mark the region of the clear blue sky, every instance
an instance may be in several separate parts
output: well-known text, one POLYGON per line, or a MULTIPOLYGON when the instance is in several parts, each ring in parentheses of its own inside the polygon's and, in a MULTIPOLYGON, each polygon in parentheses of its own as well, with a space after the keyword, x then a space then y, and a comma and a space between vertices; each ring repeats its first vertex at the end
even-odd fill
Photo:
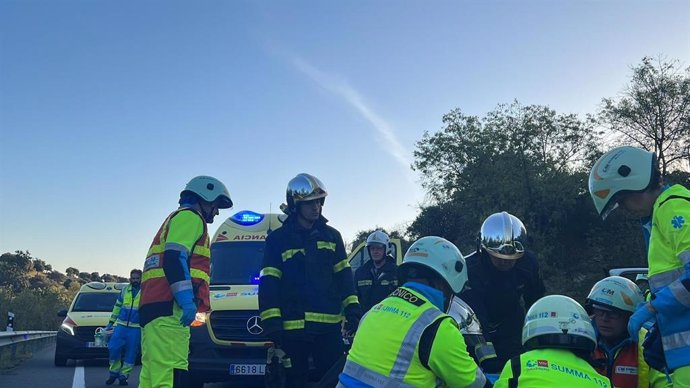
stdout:
POLYGON ((193 175, 213 175, 226 182, 236 206, 217 218, 210 231, 236 210, 275 211, 283 200, 287 181, 301 171, 319 176, 330 191, 323 214, 351 241, 358 230, 380 227, 403 227, 413 220, 424 197, 417 174, 410 169, 413 148, 424 132, 440 130, 442 115, 457 106, 469 114, 483 115, 500 103, 546 104, 561 112, 594 113, 603 97, 614 97, 628 81, 631 67, 644 56, 662 54, 690 65, 690 1, 292 1, 209 1, 199 2, 139 1, 133 2, 0 0, 0 253, 25 249, 63 271, 70 265, 82 270, 125 275, 131 267, 140 267, 153 236, 167 214, 175 208, 179 191, 193 175))

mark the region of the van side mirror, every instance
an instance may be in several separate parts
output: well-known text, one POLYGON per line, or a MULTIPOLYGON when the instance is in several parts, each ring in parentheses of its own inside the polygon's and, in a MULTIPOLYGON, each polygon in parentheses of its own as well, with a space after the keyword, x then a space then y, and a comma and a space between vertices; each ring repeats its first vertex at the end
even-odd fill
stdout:
POLYGON ((67 311, 66 309, 62 309, 57 312, 57 316, 59 317, 63 317, 63 318, 67 316, 67 311))

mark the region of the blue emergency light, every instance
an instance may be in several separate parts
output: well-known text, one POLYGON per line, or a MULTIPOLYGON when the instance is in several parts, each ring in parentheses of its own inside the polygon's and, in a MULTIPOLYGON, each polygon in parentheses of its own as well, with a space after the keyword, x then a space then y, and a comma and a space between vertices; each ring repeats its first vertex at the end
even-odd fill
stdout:
POLYGON ((247 226, 254 225, 259 223, 266 217, 262 214, 246 210, 234 214, 231 218, 234 222, 240 225, 247 226))

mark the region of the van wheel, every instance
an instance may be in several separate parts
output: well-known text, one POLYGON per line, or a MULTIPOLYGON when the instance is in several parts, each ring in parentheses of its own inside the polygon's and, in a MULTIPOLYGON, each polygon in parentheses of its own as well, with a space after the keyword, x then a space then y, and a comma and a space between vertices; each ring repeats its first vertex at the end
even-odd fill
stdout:
POLYGON ((65 367, 67 363, 67 358, 61 355, 56 352, 54 358, 54 365, 57 367, 65 367))

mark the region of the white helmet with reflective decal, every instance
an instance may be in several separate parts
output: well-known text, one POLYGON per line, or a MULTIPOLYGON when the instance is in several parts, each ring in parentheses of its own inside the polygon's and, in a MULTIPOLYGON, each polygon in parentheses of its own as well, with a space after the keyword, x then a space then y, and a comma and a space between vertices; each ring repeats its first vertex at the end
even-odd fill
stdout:
POLYGON ((591 307, 598 306, 610 309, 616 309, 632 313, 635 311, 638 304, 644 302, 644 297, 638 286, 633 282, 625 277, 617 276, 610 276, 596 283, 591 290, 587 297, 585 306, 588 312, 591 313, 591 307))
POLYGON ((595 330, 587 313, 581 305, 571 298, 563 295, 550 295, 541 298, 533 304, 527 313, 522 332, 522 343, 527 350, 542 348, 560 348, 590 352, 594 350, 597 343, 595 330))
POLYGON ((464 256, 454 244, 443 238, 435 236, 429 236, 421 238, 412 244, 407 251, 399 268, 399 273, 405 273, 408 267, 414 265, 420 265, 429 268, 445 280, 454 293, 458 293, 462 291, 467 280, 467 270, 464 256))

